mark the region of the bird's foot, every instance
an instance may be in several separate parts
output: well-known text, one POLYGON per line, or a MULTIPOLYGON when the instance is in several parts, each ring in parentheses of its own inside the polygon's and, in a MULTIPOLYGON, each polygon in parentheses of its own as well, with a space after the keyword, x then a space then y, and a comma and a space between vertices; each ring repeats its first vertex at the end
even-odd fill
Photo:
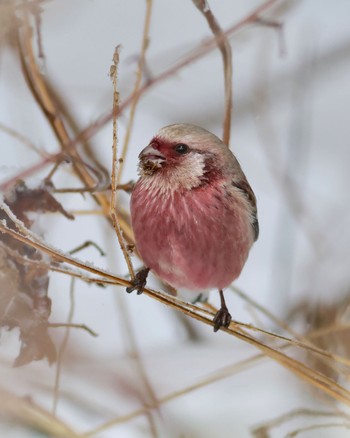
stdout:
POLYGON ((216 314, 213 320, 214 326, 214 332, 216 332, 222 327, 229 327, 232 318, 227 308, 220 308, 218 312, 216 314))
POLYGON ((227 308, 222 290, 219 290, 220 298, 221 302, 221 306, 217 313, 216 314, 213 320, 214 326, 214 332, 216 332, 222 327, 229 327, 232 318, 227 308))
POLYGON ((147 279, 148 274, 150 269, 148 268, 143 268, 136 274, 135 278, 132 283, 132 286, 127 287, 126 290, 127 293, 130 293, 136 290, 138 295, 142 294, 143 290, 146 285, 147 279))

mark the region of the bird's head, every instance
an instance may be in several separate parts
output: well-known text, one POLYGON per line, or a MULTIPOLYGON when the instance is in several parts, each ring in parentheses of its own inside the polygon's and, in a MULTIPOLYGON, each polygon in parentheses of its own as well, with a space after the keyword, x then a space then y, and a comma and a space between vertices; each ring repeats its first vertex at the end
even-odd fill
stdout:
POLYGON ((163 128, 154 136, 148 146, 142 150, 139 156, 139 173, 144 182, 160 185, 164 188, 171 190, 195 188, 224 176, 232 167, 236 161, 233 155, 218 137, 202 128, 188 124, 174 124, 163 128))

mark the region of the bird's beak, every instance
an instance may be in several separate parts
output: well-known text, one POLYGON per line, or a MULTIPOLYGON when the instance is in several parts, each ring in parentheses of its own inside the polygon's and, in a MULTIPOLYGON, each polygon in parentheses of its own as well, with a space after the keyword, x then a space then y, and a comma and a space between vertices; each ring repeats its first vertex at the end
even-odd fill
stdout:
POLYGON ((155 164, 160 164, 164 162, 166 158, 163 154, 159 152, 159 150, 155 148, 153 144, 152 143, 147 146, 147 147, 143 149, 139 155, 139 157, 140 161, 144 163, 147 162, 151 162, 155 164))

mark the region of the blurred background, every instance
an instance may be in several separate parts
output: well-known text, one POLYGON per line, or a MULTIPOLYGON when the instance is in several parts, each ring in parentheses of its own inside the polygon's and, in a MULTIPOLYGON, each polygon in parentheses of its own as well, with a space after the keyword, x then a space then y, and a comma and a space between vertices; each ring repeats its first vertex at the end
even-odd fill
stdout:
MULTIPOLYGON (((49 322, 85 324, 99 335, 95 338, 84 330, 64 327, 48 329, 59 359, 50 366, 47 360, 32 361, 20 367, 12 367, 24 341, 18 327, 9 330, 2 310, 0 348, 0 387, 3 406, 11 405, 0 426, 3 437, 59 436, 200 438, 282 437, 286 436, 349 437, 350 417, 345 416, 347 406, 311 386, 267 357, 255 358, 259 350, 223 332, 213 334, 211 327, 189 318, 144 295, 125 294, 123 287, 99 287, 50 271, 48 295, 53 302, 49 322), (283 415, 287 417, 269 428, 256 430, 258 426, 283 415)), ((274 332, 282 332, 282 328, 242 297, 241 291, 287 324, 290 328, 326 350, 349 358, 350 244, 349 160, 350 140, 350 3, 344 0, 276 0, 258 16, 266 21, 251 22, 230 37, 233 56, 233 114, 230 146, 240 162, 257 197, 261 233, 234 290, 225 292, 234 319, 274 332)), ((44 77, 71 140, 83 132, 74 146, 91 167, 105 168, 109 175, 112 164, 112 121, 100 121, 113 107, 113 86, 109 76, 115 46, 120 45, 118 84, 121 105, 131 96, 137 79, 147 5, 150 12, 150 27, 142 83, 155 80, 154 85, 142 93, 136 111, 121 183, 137 179, 137 156, 158 129, 167 124, 182 122, 197 124, 221 136, 224 113, 224 80, 220 51, 214 49, 160 81, 159 75, 204 46, 212 34, 204 17, 190 0, 137 0, 1 1, 0 8, 0 184, 7 200, 17 178, 23 179, 30 190, 39 187, 54 165, 46 158, 61 151, 59 142, 26 81, 17 40, 17 30, 25 21, 33 27, 32 47, 39 74, 44 77), (91 123, 97 128, 86 132, 91 123)), ((30 229, 65 254, 90 239, 104 250, 104 257, 92 246, 78 253, 76 257, 128 279, 128 272, 114 231, 90 193, 54 193, 54 197, 75 220, 69 220, 58 212, 30 216, 35 222, 30 229)), ((224 30, 241 21, 263 2, 236 0, 209 0, 210 8, 224 30)), ((348 388, 348 371, 336 372, 295 347, 289 353, 348 388)), ((63 163, 51 178, 56 189, 83 187, 70 163, 63 163)), ((118 118, 119 151, 124 141, 131 112, 128 104, 118 118)), ((117 203, 127 217, 130 195, 121 191, 117 203)), ((218 306, 219 300, 213 291, 208 302, 218 306)), ((3 267, 1 284, 10 284, 3 267)), ((277 347, 275 340, 263 337, 264 342, 277 347)), ((154 277, 149 285, 162 289, 154 277)), ((136 256, 132 257, 135 267, 142 266, 136 256)))

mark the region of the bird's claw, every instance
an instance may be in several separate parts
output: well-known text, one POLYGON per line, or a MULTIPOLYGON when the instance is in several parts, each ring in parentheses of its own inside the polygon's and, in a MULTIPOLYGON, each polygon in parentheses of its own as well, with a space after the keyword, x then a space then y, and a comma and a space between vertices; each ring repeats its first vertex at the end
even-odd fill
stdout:
POLYGON ((214 326, 214 332, 216 332, 222 327, 229 327, 230 324, 232 319, 231 315, 228 310, 227 307, 221 307, 216 314, 213 320, 214 326))
POLYGON ((147 278, 149 272, 149 268, 143 268, 136 274, 135 278, 132 283, 132 286, 127 287, 126 290, 127 293, 130 293, 136 290, 138 295, 142 294, 144 287, 146 286, 147 278))

